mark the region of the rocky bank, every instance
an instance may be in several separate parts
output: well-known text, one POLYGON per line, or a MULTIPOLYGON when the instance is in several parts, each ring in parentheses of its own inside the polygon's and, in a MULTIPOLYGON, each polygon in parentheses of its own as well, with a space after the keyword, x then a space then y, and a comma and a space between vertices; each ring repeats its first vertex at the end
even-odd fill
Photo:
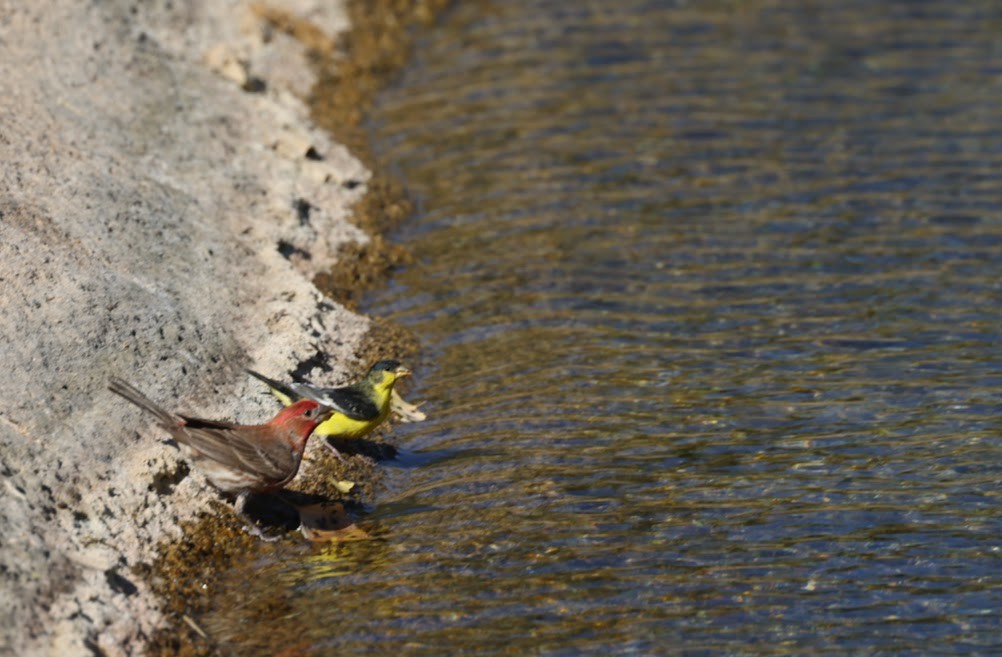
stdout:
POLYGON ((313 83, 308 56, 328 51, 348 21, 338 0, 156 2, 55 0, 39 3, 0 1, 0 356, 5 375, 0 380, 0 524, 0 653, 16 655, 134 655, 162 621, 156 599, 133 569, 154 559, 157 544, 178 534, 178 526, 216 498, 199 475, 178 477, 180 456, 143 414, 106 390, 110 375, 124 376, 166 406, 197 415, 260 423, 274 413, 274 402, 241 372, 248 366, 278 375, 324 352, 341 377, 369 322, 322 296, 310 281, 329 266, 340 245, 368 239, 348 220, 352 205, 364 192, 369 173, 351 153, 310 124, 303 99, 313 83))

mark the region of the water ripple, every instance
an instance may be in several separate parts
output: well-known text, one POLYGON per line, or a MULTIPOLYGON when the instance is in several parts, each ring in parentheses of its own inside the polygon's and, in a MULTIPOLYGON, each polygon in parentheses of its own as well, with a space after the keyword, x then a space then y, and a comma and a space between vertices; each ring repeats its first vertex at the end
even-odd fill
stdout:
POLYGON ((422 210, 401 235, 418 257, 369 308, 409 326, 424 344, 414 395, 428 400, 429 421, 396 428, 405 450, 370 521, 378 524, 380 541, 289 560, 281 567, 289 601, 316 654, 502 655, 715 654, 998 654, 999 591, 1002 359, 999 309, 1002 305, 1002 77, 996 64, 998 7, 990 2, 680 2, 637 0, 603 3, 517 0, 457 6, 398 88, 381 98, 374 129, 383 155, 403 173, 422 210))

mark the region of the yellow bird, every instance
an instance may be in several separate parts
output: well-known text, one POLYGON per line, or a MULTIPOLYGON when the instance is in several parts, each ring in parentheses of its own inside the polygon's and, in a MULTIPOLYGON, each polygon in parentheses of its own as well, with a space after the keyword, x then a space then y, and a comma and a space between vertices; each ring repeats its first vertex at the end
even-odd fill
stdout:
MULTIPOLYGON (((347 386, 335 388, 323 388, 306 382, 280 383, 248 369, 248 373, 268 385, 274 395, 287 406, 303 399, 313 400, 333 409, 335 413, 313 431, 315 436, 353 439, 365 436, 386 419, 395 405, 392 401, 400 399, 393 389, 394 385, 399 379, 410 375, 411 371, 395 360, 381 360, 373 365, 365 376, 357 382, 347 386)), ((341 459, 345 459, 330 442, 325 440, 326 445, 341 459)))

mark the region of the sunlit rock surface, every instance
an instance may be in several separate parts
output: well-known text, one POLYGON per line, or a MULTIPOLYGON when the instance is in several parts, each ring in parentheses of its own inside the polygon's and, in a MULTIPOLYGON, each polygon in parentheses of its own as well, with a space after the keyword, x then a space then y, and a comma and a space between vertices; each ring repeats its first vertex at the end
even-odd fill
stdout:
POLYGON ((283 12, 313 29, 311 48, 326 48, 347 24, 339 2, 275 1, 266 7, 237 2, 178 3, 80 2, 65 0, 38 4, 0 0, 0 360, 5 367, 0 386, 0 524, 4 529, 0 544, 0 654, 134 655, 160 620, 155 599, 131 568, 152 559, 155 545, 215 496, 199 475, 172 480, 179 456, 147 418, 105 389, 110 375, 124 376, 165 406, 204 416, 259 422, 274 414, 274 403, 241 373, 245 365, 276 373, 323 350, 337 367, 363 336, 368 321, 322 298, 310 282, 313 273, 328 267, 339 243, 366 240, 346 219, 351 205, 364 191, 368 173, 357 160, 310 124, 301 98, 312 82, 302 42, 276 27, 273 12, 283 12))

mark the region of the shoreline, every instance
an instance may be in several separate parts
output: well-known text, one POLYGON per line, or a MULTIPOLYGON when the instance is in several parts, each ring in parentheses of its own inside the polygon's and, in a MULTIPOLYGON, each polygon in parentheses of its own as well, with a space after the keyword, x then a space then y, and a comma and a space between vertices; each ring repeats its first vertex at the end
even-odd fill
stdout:
POLYGON ((276 374, 298 369, 319 382, 334 384, 350 379, 376 351, 405 338, 344 306, 356 303, 362 281, 379 282, 402 256, 355 217, 357 204, 375 204, 371 213, 403 217, 407 206, 391 194, 364 202, 365 192, 382 185, 359 158, 328 135, 304 100, 321 89, 310 62, 330 61, 350 22, 346 3, 287 2, 152 7, 140 12, 120 0, 91 7, 62 0, 47 7, 0 7, 5 58, 0 64, 10 89, 0 100, 0 239, 5 287, 0 352, 10 374, 0 390, 0 463, 7 493, 0 503, 0 519, 9 529, 0 547, 2 576, 0 654, 120 655, 208 653, 213 645, 163 641, 183 620, 168 591, 180 596, 248 548, 248 538, 199 473, 190 475, 177 451, 139 410, 126 408, 105 390, 109 376, 125 376, 166 407, 197 415, 257 423, 275 412, 272 400, 241 372, 247 365, 276 374), (171 556, 185 572, 163 570, 171 556), (331 301, 339 289, 349 292, 338 304, 331 301))

